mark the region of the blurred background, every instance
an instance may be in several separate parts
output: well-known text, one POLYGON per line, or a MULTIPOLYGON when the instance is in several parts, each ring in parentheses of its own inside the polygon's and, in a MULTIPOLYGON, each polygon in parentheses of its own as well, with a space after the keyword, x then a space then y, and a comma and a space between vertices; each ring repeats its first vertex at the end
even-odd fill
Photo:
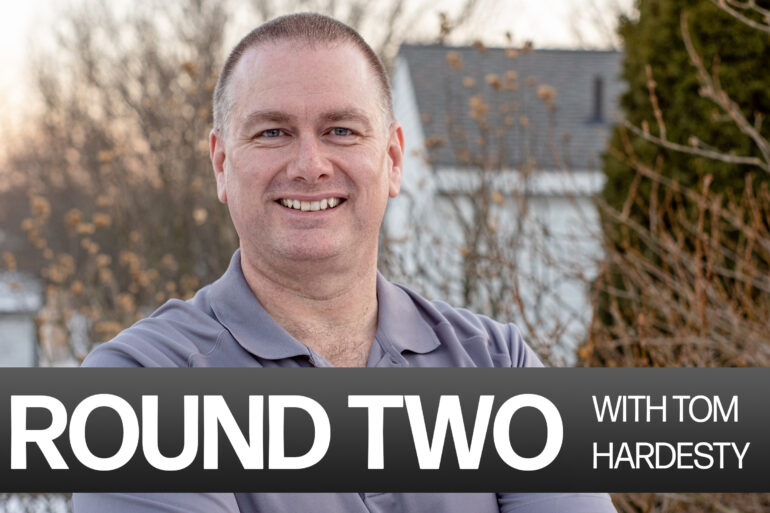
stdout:
MULTIPOLYGON (((217 202, 208 153, 212 91, 227 51, 253 26, 282 14, 307 10, 330 14, 358 29, 381 56, 392 76, 396 116, 404 127, 407 145, 403 193, 390 203, 381 235, 380 268, 385 275, 428 296, 517 324, 544 361, 557 366, 765 366, 770 358, 770 141, 766 116, 770 111, 770 2, 734 0, 409 0, 195 0, 115 2, 34 0, 3 3, 0 24, 0 127, 4 136, 0 145, 0 366, 75 366, 95 344, 106 341, 171 298, 187 298, 222 274, 238 242, 224 207, 217 202)), ((763 494, 616 494, 613 498, 620 512, 758 512, 770 509, 770 498, 763 494)), ((70 511, 66 495, 0 495, 0 511, 70 511)))

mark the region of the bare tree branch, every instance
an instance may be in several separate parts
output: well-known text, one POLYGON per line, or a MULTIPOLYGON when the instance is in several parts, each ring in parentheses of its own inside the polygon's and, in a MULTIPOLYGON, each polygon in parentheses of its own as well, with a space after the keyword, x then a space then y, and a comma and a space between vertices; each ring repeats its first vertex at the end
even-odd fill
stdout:
POLYGON ((770 10, 764 9, 756 5, 755 0, 750 0, 744 3, 733 0, 711 0, 711 2, 719 8, 742 22, 748 26, 758 30, 770 33, 770 10), (759 14, 764 17, 764 24, 755 21, 742 13, 737 9, 745 10, 759 14))
POLYGON ((765 165, 760 167, 769 172, 770 160, 770 142, 760 134, 756 127, 746 119, 739 107, 728 95, 707 71, 700 56, 695 49, 689 31, 689 27, 687 19, 687 12, 683 10, 680 20, 683 40, 692 64, 696 67, 701 85, 701 94, 710 99, 726 112, 741 131, 752 139, 762 155, 765 165))
POLYGON ((646 140, 662 147, 683 153, 691 154, 728 163, 756 166, 765 171, 770 172, 770 164, 767 163, 756 157, 750 157, 733 155, 713 150, 706 149, 695 146, 688 146, 672 142, 668 140, 655 136, 650 133, 624 120, 623 125, 636 135, 641 137, 646 140))

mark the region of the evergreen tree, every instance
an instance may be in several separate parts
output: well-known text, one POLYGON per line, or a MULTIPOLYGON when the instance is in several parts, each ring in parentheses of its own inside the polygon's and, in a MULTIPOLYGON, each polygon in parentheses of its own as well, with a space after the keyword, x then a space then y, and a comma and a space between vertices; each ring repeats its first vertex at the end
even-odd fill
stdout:
MULTIPOLYGON (((638 0, 639 19, 622 19, 619 31, 624 42, 625 54, 622 77, 629 87, 620 100, 623 113, 628 122, 637 127, 648 126, 650 134, 661 137, 651 99, 646 68, 650 69, 655 85, 654 89, 666 129, 666 140, 683 145, 689 145, 696 138, 708 146, 725 153, 748 156, 759 156, 759 152, 748 137, 709 99, 699 95, 700 84, 683 42, 680 20, 681 13, 686 11, 691 34, 696 50, 711 73, 717 76, 722 87, 750 121, 770 111, 770 39, 767 33, 751 28, 725 13, 708 0, 638 0)), ((667 149, 628 132, 633 151, 641 161, 653 167, 660 165, 659 172, 687 187, 695 187, 705 175, 713 175, 712 190, 719 192, 742 192, 746 173, 755 172, 756 181, 768 181, 770 175, 752 167, 722 162, 667 149)), ((621 209, 636 174, 629 164, 608 153, 603 161, 607 180, 602 197, 614 208, 621 209)), ((622 127, 616 127, 610 145, 623 151, 622 127)), ((647 225, 646 212, 638 208, 631 211, 635 220, 647 225)), ((645 198, 649 198, 651 183, 643 181, 638 192, 645 198)), ((770 123, 764 123, 759 131, 766 137, 770 134, 770 123)))
MULTIPOLYGON (((730 15, 709 0, 637 0, 639 18, 621 20, 620 32, 625 48, 623 76, 628 88, 620 101, 627 124, 663 141, 650 141, 623 124, 615 128, 603 166, 608 180, 601 196, 611 208, 603 213, 603 228, 610 242, 606 266, 597 281, 599 322, 592 323, 586 344, 577 351, 584 366, 768 366, 770 290, 766 285, 770 267, 770 173, 758 166, 736 164, 664 147, 670 143, 708 149, 724 155, 757 157, 768 166, 759 148, 770 140, 770 123, 762 118, 770 114, 770 35, 766 30, 770 21, 756 18, 756 29, 730 15), (701 95, 702 87, 682 35, 682 13, 695 51, 715 81, 764 139, 758 145, 711 99, 701 95), (666 131, 664 136, 656 118, 655 100, 666 131), (663 176, 641 174, 646 167, 663 176), (654 101, 650 93, 650 75, 654 86, 654 101)), ((653 494, 617 494, 613 497, 619 513, 658 512, 693 513, 723 511, 758 513, 768 511, 770 494, 683 494, 675 498, 653 494)), ((770 7, 770 1, 727 2, 733 8, 743 8, 742 15, 751 15, 770 7)))
MULTIPOLYGON (((619 30, 625 49, 622 77, 628 86, 620 101, 624 117, 628 124, 670 143, 710 150, 726 155, 761 158, 760 149, 713 100, 703 95, 702 85, 682 35, 683 12, 694 49, 709 74, 766 140, 770 135, 770 123, 761 121, 770 111, 770 39, 767 32, 752 28, 722 10, 710 0, 637 0, 638 18, 621 18, 619 30), (663 132, 657 115, 665 127, 663 132)), ((676 234, 684 252, 694 252, 692 221, 697 208, 688 195, 639 175, 639 170, 646 167, 679 184, 680 191, 701 191, 704 178, 709 177, 710 195, 718 195, 725 205, 742 196, 750 174, 754 190, 770 184, 770 174, 756 166, 723 161, 668 148, 663 144, 650 141, 621 124, 615 128, 603 163, 607 181, 601 196, 611 208, 629 217, 620 219, 604 212, 603 228, 616 253, 638 252, 654 267, 666 266, 632 225, 653 231, 645 235, 655 237, 655 230, 676 234), (683 213, 691 213, 683 223, 683 213)), ((614 296, 621 308, 613 313, 608 312, 608 298, 599 301, 599 318, 604 325, 616 324, 621 314, 624 324, 634 325, 645 310, 634 290, 629 290, 622 269, 612 269, 601 278, 614 289, 627 291, 614 296)), ((737 241, 742 237, 740 230, 730 229, 721 236, 737 241)), ((643 365, 650 364, 643 356, 637 363, 643 365)), ((760 268, 766 268, 766 262, 757 262, 760 268)))

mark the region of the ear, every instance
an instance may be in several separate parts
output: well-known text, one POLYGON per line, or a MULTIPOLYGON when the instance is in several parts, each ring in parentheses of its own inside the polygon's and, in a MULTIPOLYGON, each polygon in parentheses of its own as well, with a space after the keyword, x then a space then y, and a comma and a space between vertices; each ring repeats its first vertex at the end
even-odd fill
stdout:
POLYGON ((402 127, 398 122, 394 122, 391 128, 388 146, 388 154, 391 163, 390 167, 389 182, 389 197, 394 198, 399 194, 401 186, 403 168, 404 152, 404 139, 402 127))
POLYGON ((226 155, 225 151, 224 138, 219 137, 213 128, 210 133, 210 156, 217 186, 217 196, 222 203, 227 203, 225 167, 226 155))

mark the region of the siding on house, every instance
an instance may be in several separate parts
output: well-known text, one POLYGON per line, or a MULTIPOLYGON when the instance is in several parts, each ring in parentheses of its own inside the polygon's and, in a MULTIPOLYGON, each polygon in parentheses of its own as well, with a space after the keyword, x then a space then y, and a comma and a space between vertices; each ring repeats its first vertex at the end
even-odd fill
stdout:
POLYGON ((30 277, 18 272, 0 273, 0 366, 29 367, 37 364, 37 342, 35 317, 42 304, 42 295, 39 283, 30 277))

